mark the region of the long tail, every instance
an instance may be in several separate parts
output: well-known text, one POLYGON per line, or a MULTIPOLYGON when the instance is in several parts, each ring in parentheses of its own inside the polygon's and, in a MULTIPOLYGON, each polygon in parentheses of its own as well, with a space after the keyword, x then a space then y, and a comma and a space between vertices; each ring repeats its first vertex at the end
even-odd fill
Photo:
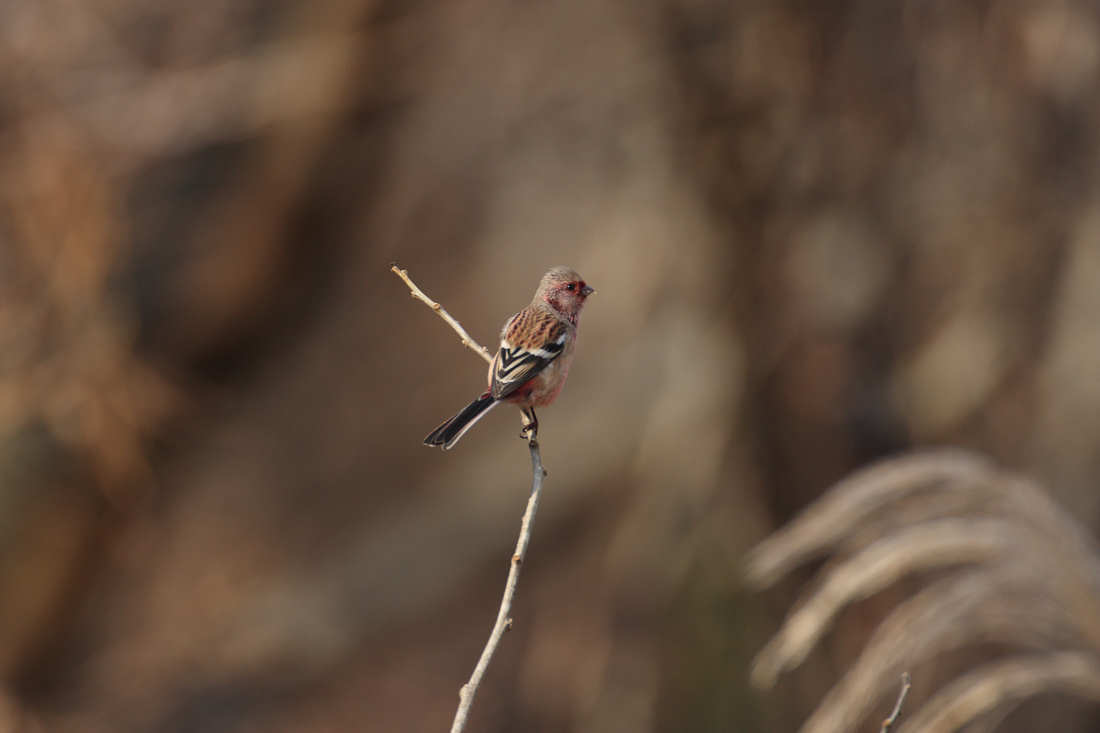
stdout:
POLYGON ((466 432, 482 417, 498 403, 489 392, 486 392, 453 417, 444 422, 427 436, 424 441, 424 445, 435 446, 442 446, 445 451, 453 447, 466 432))

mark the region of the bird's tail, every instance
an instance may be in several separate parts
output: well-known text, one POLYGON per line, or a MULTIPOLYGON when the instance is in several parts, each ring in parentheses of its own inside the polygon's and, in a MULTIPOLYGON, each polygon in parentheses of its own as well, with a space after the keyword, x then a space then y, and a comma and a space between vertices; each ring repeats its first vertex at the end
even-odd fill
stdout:
POLYGON ((442 446, 445 451, 452 448, 465 433, 483 416, 498 403, 487 391, 454 416, 443 423, 430 433, 424 440, 424 445, 435 446, 442 446))

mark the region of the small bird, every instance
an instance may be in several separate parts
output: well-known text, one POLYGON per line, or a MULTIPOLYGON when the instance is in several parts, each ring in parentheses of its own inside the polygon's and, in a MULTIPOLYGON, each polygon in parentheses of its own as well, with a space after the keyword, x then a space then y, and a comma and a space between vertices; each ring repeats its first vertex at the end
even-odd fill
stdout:
POLYGON ((499 403, 508 402, 521 407, 524 424, 520 436, 533 438, 537 433, 538 421, 533 408, 549 405, 557 396, 565 382, 574 352, 579 314, 588 296, 595 292, 575 270, 558 265, 544 275, 530 305, 507 320, 501 332, 500 348, 491 362, 488 373, 488 390, 429 434, 423 442, 430 446, 442 446, 444 450, 451 449, 473 425, 499 403))

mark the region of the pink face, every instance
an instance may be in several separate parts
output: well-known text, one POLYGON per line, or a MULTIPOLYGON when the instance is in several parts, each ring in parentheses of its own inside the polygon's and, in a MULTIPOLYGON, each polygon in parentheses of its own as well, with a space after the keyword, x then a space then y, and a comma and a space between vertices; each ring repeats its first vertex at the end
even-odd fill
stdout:
POLYGON ((581 309, 587 297, 594 292, 594 289, 587 285, 584 280, 577 278, 568 278, 566 279, 553 279, 548 283, 544 297, 547 302, 560 312, 569 316, 574 319, 581 309))

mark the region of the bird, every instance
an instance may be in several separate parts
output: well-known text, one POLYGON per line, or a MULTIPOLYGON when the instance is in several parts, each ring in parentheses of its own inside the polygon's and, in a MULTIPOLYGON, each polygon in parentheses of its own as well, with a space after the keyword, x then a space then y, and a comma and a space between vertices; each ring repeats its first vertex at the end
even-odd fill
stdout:
POLYGON ((587 298, 595 292, 574 269, 559 265, 550 269, 542 278, 530 304, 507 320, 502 329, 499 349, 491 361, 488 372, 488 389, 458 413, 441 424, 424 439, 424 444, 449 450, 487 413, 503 401, 519 406, 524 419, 520 436, 534 441, 539 427, 534 408, 549 405, 559 394, 564 384, 574 355, 579 315, 587 298))

